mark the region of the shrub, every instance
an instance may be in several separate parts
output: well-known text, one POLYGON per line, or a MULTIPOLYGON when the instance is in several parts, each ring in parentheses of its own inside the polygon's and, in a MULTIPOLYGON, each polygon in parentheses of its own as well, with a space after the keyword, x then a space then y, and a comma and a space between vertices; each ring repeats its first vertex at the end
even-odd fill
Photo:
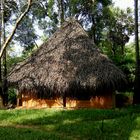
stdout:
POLYGON ((10 88, 8 91, 8 100, 9 104, 11 104, 16 105, 17 103, 17 99, 16 90, 14 88, 10 88))
POLYGON ((123 107, 127 105, 131 104, 132 97, 132 93, 120 93, 116 94, 116 107, 123 107))

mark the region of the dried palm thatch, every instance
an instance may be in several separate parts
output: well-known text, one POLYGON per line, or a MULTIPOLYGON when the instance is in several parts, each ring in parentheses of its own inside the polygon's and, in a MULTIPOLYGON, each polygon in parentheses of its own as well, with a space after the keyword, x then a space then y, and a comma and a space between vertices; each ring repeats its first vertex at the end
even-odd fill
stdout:
POLYGON ((70 90, 70 88, 75 87, 81 87, 85 89, 88 87, 93 90, 103 89, 115 89, 120 88, 123 83, 125 83, 125 77, 121 70, 118 69, 107 56, 102 54, 100 50, 96 48, 92 40, 90 40, 87 34, 78 22, 72 19, 70 21, 66 21, 61 28, 58 29, 48 41, 44 43, 41 47, 26 60, 24 62, 17 64, 9 74, 8 79, 9 83, 17 86, 21 90, 36 90, 40 91, 40 89, 45 90, 56 91, 60 93, 70 90))

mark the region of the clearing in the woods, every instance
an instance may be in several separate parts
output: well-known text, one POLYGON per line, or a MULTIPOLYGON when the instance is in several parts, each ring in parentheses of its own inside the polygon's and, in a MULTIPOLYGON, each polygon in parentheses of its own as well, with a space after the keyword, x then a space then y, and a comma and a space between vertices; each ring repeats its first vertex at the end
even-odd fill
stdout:
POLYGON ((140 106, 131 107, 127 108, 110 110, 83 109, 75 110, 53 109, 28 110, 0 110, 0 140, 38 140, 58 139, 65 140, 90 140, 94 139, 99 140, 128 140, 128 139, 132 140, 136 140, 140 139, 140 106))

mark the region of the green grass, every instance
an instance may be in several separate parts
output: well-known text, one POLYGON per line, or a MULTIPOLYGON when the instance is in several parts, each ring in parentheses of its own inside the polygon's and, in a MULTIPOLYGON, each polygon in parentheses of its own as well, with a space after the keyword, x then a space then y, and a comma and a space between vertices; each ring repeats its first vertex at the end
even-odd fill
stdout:
POLYGON ((140 105, 135 107, 131 107, 122 109, 108 110, 85 109, 75 110, 50 109, 32 110, 0 110, 0 140, 50 140, 89 140, 140 140, 140 105))

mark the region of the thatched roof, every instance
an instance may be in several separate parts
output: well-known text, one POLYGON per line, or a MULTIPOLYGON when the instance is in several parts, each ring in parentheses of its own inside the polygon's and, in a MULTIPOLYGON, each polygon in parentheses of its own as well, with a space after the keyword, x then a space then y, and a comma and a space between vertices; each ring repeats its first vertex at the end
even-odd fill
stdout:
POLYGON ((119 70, 107 56, 101 53, 101 51, 97 48, 95 46, 92 40, 90 40, 87 34, 78 22, 74 20, 70 20, 65 22, 62 27, 57 30, 50 39, 46 42, 34 53, 25 61, 16 65, 10 73, 8 77, 8 81, 13 85, 18 87, 20 89, 25 89, 29 90, 34 89, 39 89, 39 87, 43 87, 44 89, 55 90, 63 92, 69 89, 71 86, 87 88, 88 87, 95 90, 100 89, 106 89, 108 88, 113 90, 119 88, 125 81, 125 77, 121 70, 119 70))

